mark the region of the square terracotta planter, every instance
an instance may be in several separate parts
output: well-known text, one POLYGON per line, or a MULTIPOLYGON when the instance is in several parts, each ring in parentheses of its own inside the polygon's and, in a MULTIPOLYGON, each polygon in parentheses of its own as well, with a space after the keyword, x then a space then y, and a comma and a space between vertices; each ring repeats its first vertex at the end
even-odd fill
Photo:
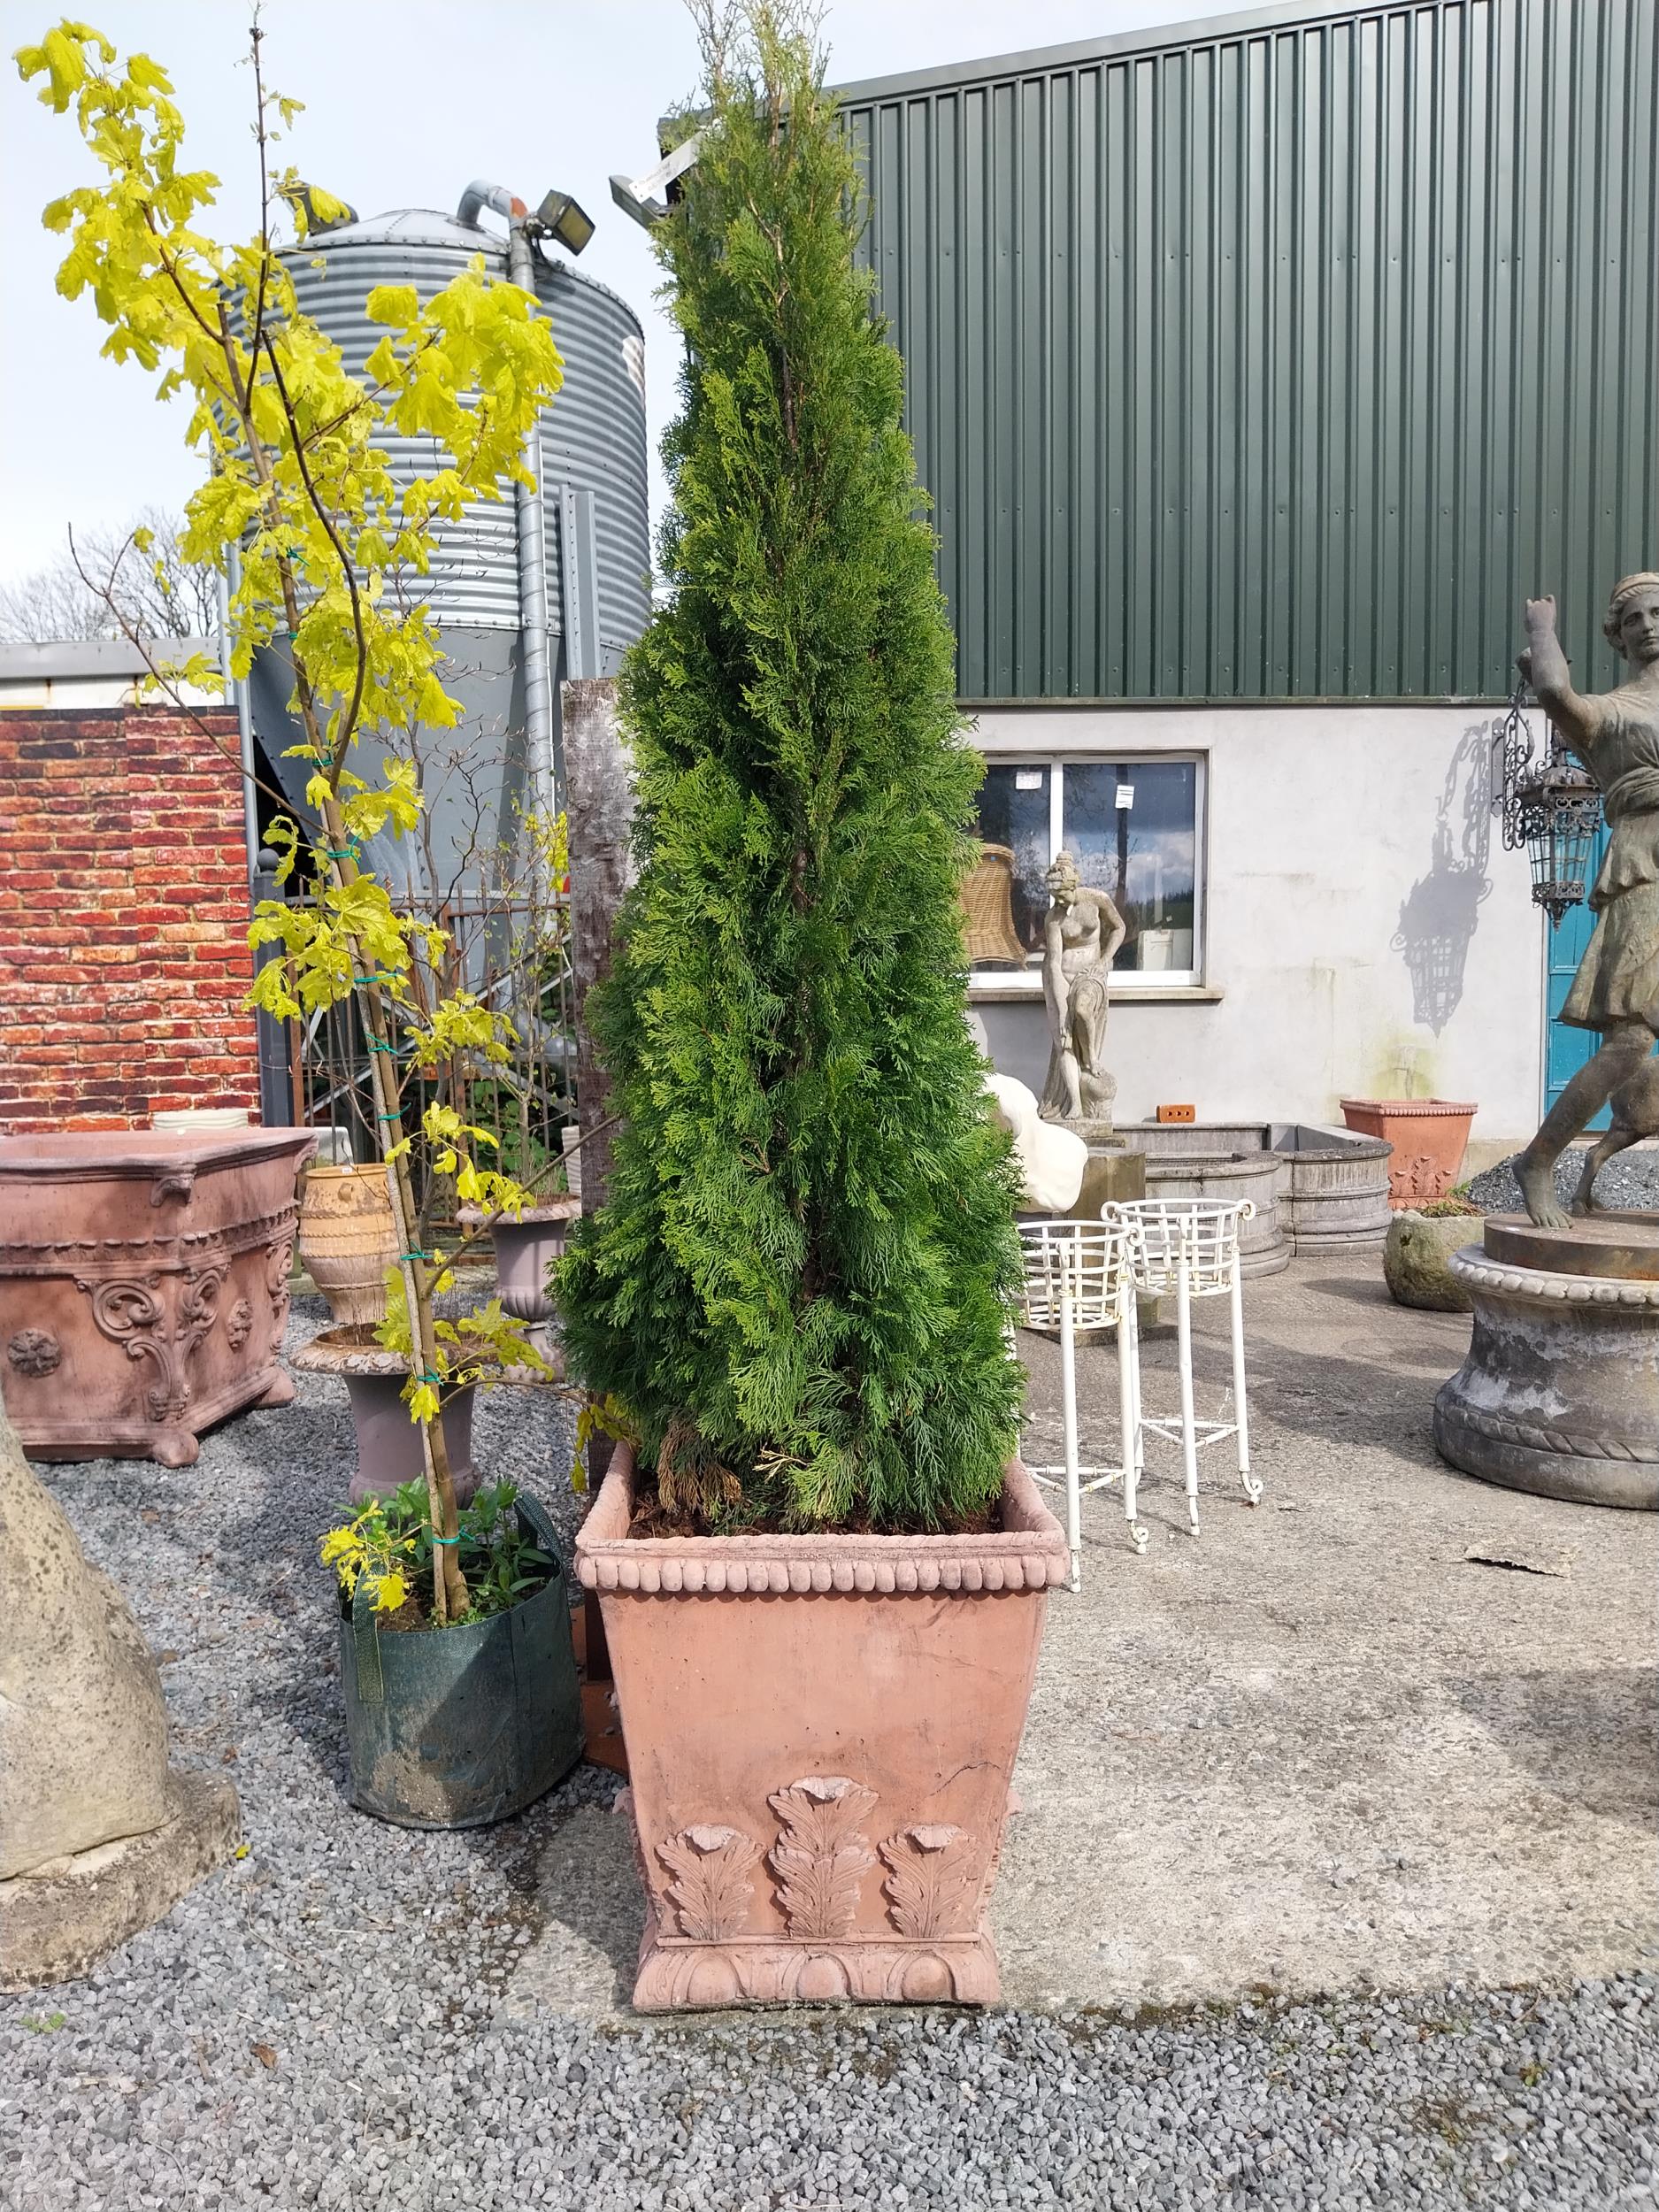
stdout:
POLYGON ((638 2009, 831 2001, 994 2002, 1001 1985, 986 1916, 1040 1645, 1048 1591, 1069 1574, 1064 1534, 1018 1460, 1006 1470, 1000 1530, 979 1537, 762 1536, 631 1540, 634 1454, 620 1446, 575 1548, 579 1576, 602 1609, 632 1778, 631 1808, 647 1914, 634 2000, 638 2009))
POLYGON ((279 1363, 296 1234, 297 1172, 316 1145, 311 1131, 247 1129, 211 1133, 127 1131, 23 1135, 0 1139, 0 1331, 6 1406, 27 1455, 39 1461, 137 1455, 178 1468, 196 1462, 200 1435, 213 1424, 251 1405, 288 1403, 296 1386, 279 1363))
POLYGON ((1342 1099, 1340 1105, 1348 1128, 1387 1142, 1393 1148, 1389 1171, 1389 1206, 1395 1210, 1445 1196, 1458 1179, 1477 1104, 1440 1100, 1378 1100, 1342 1099))

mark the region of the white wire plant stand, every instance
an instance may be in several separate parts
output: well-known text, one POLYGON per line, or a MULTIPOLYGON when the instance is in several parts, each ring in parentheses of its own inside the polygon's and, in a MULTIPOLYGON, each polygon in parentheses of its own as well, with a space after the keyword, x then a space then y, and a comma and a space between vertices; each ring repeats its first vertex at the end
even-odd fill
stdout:
POLYGON ((1148 1415, 1136 1392, 1136 1433, 1128 1457, 1143 1468, 1145 1436, 1154 1434, 1181 1448, 1190 1532, 1199 1534, 1198 1455, 1202 1448, 1233 1439, 1240 1484, 1251 1507, 1262 1499, 1262 1485, 1251 1471, 1242 1305, 1240 1227, 1255 1215, 1252 1202, 1164 1199, 1125 1202, 1104 1208, 1105 1222, 1124 1231, 1129 1240, 1133 1284, 1143 1294, 1175 1299, 1178 1342, 1179 1412, 1148 1415), (1225 1295, 1230 1302, 1233 1418, 1197 1418, 1193 1371, 1191 1310, 1194 1300, 1225 1295))
POLYGON ((1057 1333, 1061 1357, 1063 1459, 1057 1463, 1025 1463, 1035 1481, 1065 1493, 1071 1590, 1079 1590, 1081 1568, 1081 1499, 1086 1494, 1121 1485, 1131 1545, 1144 1553, 1148 1533, 1136 1524, 1137 1453, 1141 1432, 1133 1230, 1118 1221, 1055 1219, 1019 1225, 1024 1268, 1018 1319, 1027 1328, 1057 1333), (1123 1458, 1115 1465, 1081 1463, 1076 1380, 1077 1333, 1110 1328, 1116 1330, 1123 1458))

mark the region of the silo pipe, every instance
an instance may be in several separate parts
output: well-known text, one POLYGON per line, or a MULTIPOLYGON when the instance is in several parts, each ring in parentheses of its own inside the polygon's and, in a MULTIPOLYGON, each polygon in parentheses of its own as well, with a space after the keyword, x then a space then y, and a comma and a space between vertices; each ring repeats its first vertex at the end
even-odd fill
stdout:
MULTIPOLYGON (((557 810, 553 751, 553 705, 548 618, 547 579, 542 506, 539 480, 541 465, 539 426, 533 425, 526 435, 524 460, 535 488, 515 484, 515 510, 527 763, 537 810, 549 824, 557 810)), ((537 296, 534 259, 525 224, 528 212, 525 204, 503 187, 475 179, 460 197, 457 220, 473 226, 485 205, 505 217, 509 222, 508 269, 509 277, 534 300, 537 296)))

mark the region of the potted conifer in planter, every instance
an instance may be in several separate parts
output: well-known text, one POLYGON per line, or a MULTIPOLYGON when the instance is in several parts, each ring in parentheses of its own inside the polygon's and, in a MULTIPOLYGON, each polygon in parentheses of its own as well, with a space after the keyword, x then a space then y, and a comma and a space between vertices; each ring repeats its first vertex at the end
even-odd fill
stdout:
POLYGON ((667 444, 674 501, 663 546, 675 594, 629 657, 621 695, 637 772, 642 870, 619 915, 613 977, 589 1008, 620 1113, 606 1207, 579 1227, 555 1278, 569 1368, 626 1432, 577 1545, 580 1580, 599 1594, 627 1749, 648 1920, 634 2001, 641 2008, 834 1998, 990 2001, 999 1984, 985 1916, 1049 1587, 1066 1578, 1065 1544, 1015 1455, 1021 1377, 1003 1330, 1019 1267, 1010 1149, 984 1106, 980 1063, 964 1021, 965 964, 957 898, 978 761, 956 741, 951 645, 901 418, 901 372, 855 265, 856 173, 807 36, 757 4, 739 47, 710 46, 704 141, 680 200, 657 233, 688 350, 685 415, 667 444))

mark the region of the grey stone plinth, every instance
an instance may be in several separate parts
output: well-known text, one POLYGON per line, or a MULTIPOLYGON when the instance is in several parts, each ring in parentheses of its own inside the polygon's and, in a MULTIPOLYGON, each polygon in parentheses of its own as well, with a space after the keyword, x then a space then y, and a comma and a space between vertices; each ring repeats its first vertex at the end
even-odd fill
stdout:
POLYGON ((1073 1211, 1079 1218, 1097 1219, 1104 1205, 1143 1198, 1147 1194, 1147 1162, 1143 1151, 1127 1149, 1121 1141, 1111 1146, 1091 1145, 1083 1179, 1073 1211))
POLYGON ((1475 1320, 1469 1357, 1437 1395, 1433 1427, 1435 1446, 1450 1464, 1488 1481, 1560 1499, 1640 1509, 1659 1510, 1659 1283, 1571 1274, 1504 1264, 1470 1247, 1453 1256, 1449 1273, 1469 1294, 1475 1320))
POLYGON ((164 1916, 202 1877, 226 1863, 235 1850, 241 1824, 236 1793, 227 1778, 173 1771, 166 1778, 167 1817, 157 1829, 51 1860, 0 1883, 0 1991, 19 1991, 73 1979, 84 1974, 118 1944, 164 1916))

